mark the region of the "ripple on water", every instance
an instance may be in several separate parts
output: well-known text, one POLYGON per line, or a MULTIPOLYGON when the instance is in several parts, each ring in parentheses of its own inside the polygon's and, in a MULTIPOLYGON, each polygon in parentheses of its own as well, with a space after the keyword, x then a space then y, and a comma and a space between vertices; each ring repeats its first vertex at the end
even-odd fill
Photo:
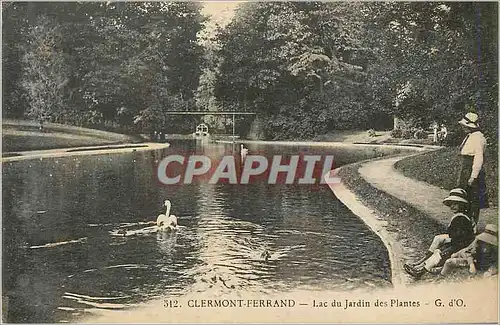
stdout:
MULTIPOLYGON (((164 153, 105 156, 101 159, 82 156, 76 160, 60 159, 61 163, 53 167, 49 159, 30 161, 32 168, 7 167, 4 176, 7 192, 4 202, 24 202, 5 210, 8 230, 3 233, 13 242, 21 235, 20 244, 32 240, 30 254, 20 254, 14 250, 9 251, 10 261, 22 261, 9 272, 24 273, 32 285, 23 292, 17 292, 29 306, 35 306, 43 297, 44 307, 34 307, 33 317, 43 314, 45 318, 34 322, 53 322, 55 309, 61 321, 106 309, 122 309, 150 299, 196 291, 224 293, 237 291, 265 293, 300 288, 346 290, 387 285, 390 270, 386 251, 379 239, 367 229, 365 225, 337 202, 329 191, 312 192, 306 187, 264 186, 257 184, 237 188, 227 185, 196 184, 177 187, 158 187, 154 180, 153 161, 162 157, 164 153), (163 235, 154 230, 156 216, 165 211, 162 205, 165 198, 171 199, 173 213, 178 216, 181 229, 177 234, 163 235), (49 211, 34 217, 36 222, 22 224, 32 211, 49 211), (53 178, 41 172, 50 169, 53 178), (51 210, 55 205, 62 211, 51 210)), ((174 145, 168 152, 176 151, 174 145)))
POLYGON ((87 237, 83 237, 78 239, 72 240, 63 241, 52 243, 46 243, 48 244, 30 246, 29 248, 31 249, 50 248, 51 248, 64 245, 79 243, 85 243, 87 239, 87 237))

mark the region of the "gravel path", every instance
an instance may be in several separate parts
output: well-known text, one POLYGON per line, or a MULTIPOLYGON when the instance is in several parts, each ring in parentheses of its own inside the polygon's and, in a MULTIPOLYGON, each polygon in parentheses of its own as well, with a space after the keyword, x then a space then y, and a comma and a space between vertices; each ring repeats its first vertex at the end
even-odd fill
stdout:
MULTIPOLYGON (((361 176, 374 187, 387 193, 407 203, 424 212, 434 219, 444 224, 448 224, 451 214, 450 209, 442 204, 442 200, 448 195, 448 191, 427 183, 409 178, 400 173, 394 167, 394 163, 406 157, 396 157, 383 160, 374 161, 363 164, 359 170, 361 176)), ((498 223, 498 208, 481 209, 479 225, 481 229, 487 223, 498 223)))
MULTIPOLYGON (((448 223, 452 214, 451 210, 442 204, 442 200, 448 195, 448 191, 421 181, 416 180, 406 177, 394 168, 394 164, 400 160, 419 153, 413 154, 356 163, 342 167, 336 171, 342 180, 341 184, 328 184, 336 196, 355 214, 359 217, 381 238, 388 250, 391 263, 392 282, 395 287, 404 286, 415 283, 430 282, 435 281, 434 276, 428 276, 416 282, 402 270, 402 263, 415 260, 420 258, 429 245, 433 235, 443 231, 448 223)), ((480 231, 486 223, 498 223, 498 208, 481 210, 480 221, 480 231)))

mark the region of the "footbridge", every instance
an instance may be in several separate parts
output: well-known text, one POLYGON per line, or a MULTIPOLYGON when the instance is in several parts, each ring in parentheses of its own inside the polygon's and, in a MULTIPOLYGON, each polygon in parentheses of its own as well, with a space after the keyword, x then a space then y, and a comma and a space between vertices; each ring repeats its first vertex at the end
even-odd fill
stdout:
POLYGON ((232 135, 234 140, 235 132, 235 116, 238 115, 256 115, 256 113, 252 112, 247 112, 227 111, 167 111, 163 114, 170 115, 231 115, 232 117, 232 135))

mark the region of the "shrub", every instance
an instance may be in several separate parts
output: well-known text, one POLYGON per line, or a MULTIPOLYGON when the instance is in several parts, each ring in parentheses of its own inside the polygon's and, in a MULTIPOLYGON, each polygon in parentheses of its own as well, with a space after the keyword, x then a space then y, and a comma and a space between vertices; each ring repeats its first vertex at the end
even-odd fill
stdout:
POLYGON ((397 129, 393 129, 390 133, 391 137, 396 138, 401 138, 402 136, 402 130, 398 128, 397 129))
POLYGON ((402 131, 402 138, 406 139, 410 139, 413 138, 414 132, 413 130, 409 129, 405 129, 403 130, 402 131))

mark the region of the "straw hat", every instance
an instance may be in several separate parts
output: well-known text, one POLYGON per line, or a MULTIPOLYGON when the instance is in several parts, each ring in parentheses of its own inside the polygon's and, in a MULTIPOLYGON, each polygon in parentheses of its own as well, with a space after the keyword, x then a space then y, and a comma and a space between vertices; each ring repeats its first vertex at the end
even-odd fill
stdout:
POLYGON ((459 188, 455 188, 450 191, 449 196, 444 199, 443 203, 448 206, 453 202, 459 202, 468 204, 467 193, 464 189, 459 188))
POLYGON ((477 114, 472 112, 468 112, 459 122, 459 124, 471 128, 479 128, 478 121, 479 118, 477 114))
POLYGON ((497 246, 498 246, 498 232, 497 227, 493 224, 487 224, 484 231, 477 236, 476 239, 492 245, 497 246))

